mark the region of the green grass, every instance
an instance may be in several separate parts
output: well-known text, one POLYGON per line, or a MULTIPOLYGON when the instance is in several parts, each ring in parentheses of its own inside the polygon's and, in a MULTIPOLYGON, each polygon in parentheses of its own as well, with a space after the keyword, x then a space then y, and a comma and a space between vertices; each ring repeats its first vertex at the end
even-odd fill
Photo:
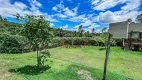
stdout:
MULTIPOLYGON (((72 67, 77 67, 78 69, 82 69, 88 71, 91 75, 91 77, 95 80, 101 80, 102 78, 104 59, 105 55, 105 51, 104 47, 98 47, 88 46, 85 48, 53 48, 48 50, 51 52, 51 58, 44 64, 50 66, 50 68, 48 67, 46 71, 42 73, 39 73, 33 70, 36 68, 36 54, 37 53, 33 52, 22 54, 0 54, 0 80, 80 80, 80 76, 77 73, 77 71, 73 70, 72 67)), ((125 76, 129 77, 136 80, 142 80, 141 71, 142 73, 142 53, 140 52, 125 51, 118 47, 112 47, 111 50, 109 58, 108 67, 108 72, 107 79, 110 80, 124 80, 126 79, 125 76)))

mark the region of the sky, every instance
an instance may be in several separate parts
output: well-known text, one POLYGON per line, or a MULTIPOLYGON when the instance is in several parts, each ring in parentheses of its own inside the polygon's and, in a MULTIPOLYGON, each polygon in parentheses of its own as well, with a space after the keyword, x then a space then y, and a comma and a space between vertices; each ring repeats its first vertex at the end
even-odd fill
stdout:
POLYGON ((130 18, 134 21, 137 16, 137 15, 142 14, 142 0, 0 0, 0 14, 3 18, 7 18, 9 22, 10 21, 13 22, 17 22, 13 15, 18 13, 23 16, 23 15, 27 14, 32 15, 44 15, 47 21, 48 20, 50 22, 50 26, 54 28, 61 28, 67 30, 73 31, 77 30, 78 26, 81 25, 82 25, 85 31, 91 31, 92 28, 95 28, 95 32, 100 32, 102 28, 107 27, 109 27, 109 24, 112 23, 118 22, 125 21, 130 18))

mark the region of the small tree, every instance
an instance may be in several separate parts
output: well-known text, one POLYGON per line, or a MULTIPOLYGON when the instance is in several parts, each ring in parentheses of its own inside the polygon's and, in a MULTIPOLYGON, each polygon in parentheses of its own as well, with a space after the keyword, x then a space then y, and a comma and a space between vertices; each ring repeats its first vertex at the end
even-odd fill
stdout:
MULTIPOLYGON (((18 20, 26 21, 25 22, 23 25, 22 35, 28 38, 28 39, 33 46, 35 49, 36 47, 37 55, 37 67, 39 71, 43 66, 42 63, 43 62, 41 58, 45 57, 42 55, 42 57, 39 53, 41 47, 43 43, 47 40, 49 40, 46 38, 50 38, 52 35, 50 24, 49 22, 45 20, 44 16, 40 15, 41 16, 32 16, 28 15, 24 16, 19 16, 21 15, 17 14, 16 17, 18 20)), ((49 54, 49 52, 46 53, 49 54)))

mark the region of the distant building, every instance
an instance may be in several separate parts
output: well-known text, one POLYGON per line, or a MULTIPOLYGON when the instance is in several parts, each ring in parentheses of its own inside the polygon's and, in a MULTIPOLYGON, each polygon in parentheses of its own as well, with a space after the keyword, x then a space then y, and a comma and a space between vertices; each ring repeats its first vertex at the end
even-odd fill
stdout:
POLYGON ((110 26, 109 29, 109 33, 113 35, 114 38, 122 38, 123 40, 123 48, 126 50, 138 49, 137 50, 142 48, 142 23, 137 23, 125 21, 124 22, 112 23, 108 26, 110 26))

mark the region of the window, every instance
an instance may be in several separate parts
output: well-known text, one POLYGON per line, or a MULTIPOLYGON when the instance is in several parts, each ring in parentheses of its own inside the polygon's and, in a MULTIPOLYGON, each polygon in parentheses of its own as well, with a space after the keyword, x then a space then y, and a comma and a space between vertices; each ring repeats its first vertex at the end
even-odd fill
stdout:
POLYGON ((132 33, 132 36, 130 37, 135 38, 139 38, 140 36, 141 35, 137 32, 132 33))

